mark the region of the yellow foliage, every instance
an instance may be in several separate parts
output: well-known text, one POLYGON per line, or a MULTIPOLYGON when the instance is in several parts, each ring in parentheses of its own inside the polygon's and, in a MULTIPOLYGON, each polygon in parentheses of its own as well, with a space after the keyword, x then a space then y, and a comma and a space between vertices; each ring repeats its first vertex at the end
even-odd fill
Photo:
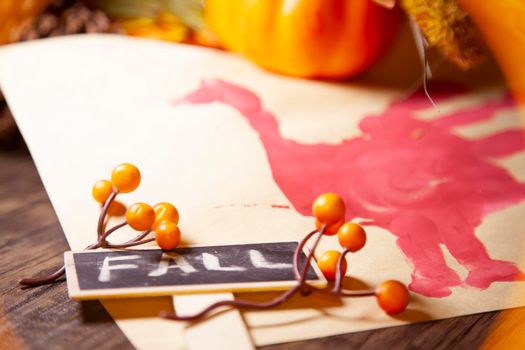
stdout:
POLYGON ((481 61, 483 55, 478 34, 467 13, 455 0, 402 0, 401 5, 409 14, 414 17, 430 46, 436 46, 444 55, 448 59, 456 64, 463 69, 468 69, 474 66, 481 61))
POLYGON ((189 36, 189 30, 177 17, 167 12, 162 12, 156 18, 143 17, 120 21, 120 26, 126 34, 134 36, 153 38, 167 41, 178 42, 184 41, 189 36))

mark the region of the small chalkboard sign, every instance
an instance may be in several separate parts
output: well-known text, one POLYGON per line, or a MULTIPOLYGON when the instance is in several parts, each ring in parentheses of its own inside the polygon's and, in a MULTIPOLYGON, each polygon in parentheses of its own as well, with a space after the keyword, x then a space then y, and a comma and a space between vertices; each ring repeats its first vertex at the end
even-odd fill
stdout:
MULTIPOLYGON (((292 268, 292 258, 298 242, 279 242, 271 243, 213 246, 196 246, 180 248, 170 251, 164 251, 157 249, 127 250, 106 250, 65 252, 66 274, 69 294, 72 299, 95 299, 201 293, 262 291, 286 289, 296 284, 292 268)), ((307 274, 307 279, 313 286, 326 287, 326 280, 313 260, 307 274)), ((307 257, 303 251, 301 262, 307 257)))

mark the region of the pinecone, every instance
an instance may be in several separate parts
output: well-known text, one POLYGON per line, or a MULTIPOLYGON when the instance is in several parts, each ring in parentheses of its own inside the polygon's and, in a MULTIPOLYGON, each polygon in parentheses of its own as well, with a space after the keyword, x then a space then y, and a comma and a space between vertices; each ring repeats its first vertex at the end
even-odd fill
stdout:
POLYGON ((41 38, 72 34, 87 33, 101 33, 111 31, 111 22, 109 18, 103 11, 96 9, 92 9, 80 1, 63 0, 59 0, 53 2, 44 13, 38 16, 21 30, 17 41, 26 41, 41 38))

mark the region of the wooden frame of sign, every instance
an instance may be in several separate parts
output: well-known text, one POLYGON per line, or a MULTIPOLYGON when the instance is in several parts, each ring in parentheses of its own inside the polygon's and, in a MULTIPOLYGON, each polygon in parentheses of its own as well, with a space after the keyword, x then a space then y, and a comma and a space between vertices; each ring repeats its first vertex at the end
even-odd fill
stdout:
MULTIPOLYGON (((210 246, 190 246, 179 248, 168 252, 155 249, 114 250, 72 251, 64 253, 68 291, 70 298, 77 300, 142 297, 206 293, 275 291, 288 289, 297 283, 294 277, 291 263, 293 252, 297 246, 297 242, 269 243, 210 246), (111 280, 114 275, 122 277, 111 280)), ((313 259, 306 280, 315 287, 325 287, 328 283, 313 259)), ((301 261, 304 261, 307 251, 305 247, 301 261)))

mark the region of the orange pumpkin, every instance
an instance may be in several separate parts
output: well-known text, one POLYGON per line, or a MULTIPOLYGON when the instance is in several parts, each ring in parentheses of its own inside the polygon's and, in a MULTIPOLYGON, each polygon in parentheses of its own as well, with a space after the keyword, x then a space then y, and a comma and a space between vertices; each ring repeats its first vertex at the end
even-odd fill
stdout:
POLYGON ((50 0, 0 0, 0 44, 11 42, 16 30, 17 30, 27 21, 44 10, 50 2, 50 0))
POLYGON ((293 1, 275 0, 206 0, 205 17, 210 28, 226 48, 240 53, 263 67, 273 71, 292 76, 314 78, 347 78, 362 72, 378 59, 388 48, 396 32, 399 16, 399 9, 388 10, 376 4, 371 0, 297 0, 293 1))

